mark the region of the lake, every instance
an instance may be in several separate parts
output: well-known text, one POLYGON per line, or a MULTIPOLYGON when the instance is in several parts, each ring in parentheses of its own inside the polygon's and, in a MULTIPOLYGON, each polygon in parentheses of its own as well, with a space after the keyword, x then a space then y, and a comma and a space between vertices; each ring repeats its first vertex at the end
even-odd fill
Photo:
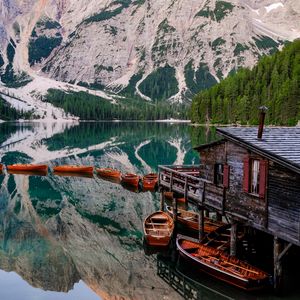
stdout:
POLYGON ((187 124, 118 122, 88 123, 0 123, 0 162, 6 165, 16 163, 46 163, 50 166, 48 176, 9 175, 5 170, 0 178, 0 299, 82 299, 86 300, 95 299, 183 299, 184 293, 175 291, 176 285, 171 286, 170 279, 172 274, 185 281, 187 287, 185 299, 250 299, 272 299, 266 294, 250 296, 200 274, 190 280, 186 276, 186 271, 177 269, 175 257, 161 254, 146 255, 144 250, 142 225, 144 218, 152 212, 159 209, 159 194, 154 192, 140 192, 124 189, 121 185, 101 179, 96 176, 92 178, 55 176, 51 171, 52 166, 63 164, 81 164, 99 167, 113 167, 125 172, 144 174, 157 171, 157 166, 161 164, 199 164, 199 158, 193 147, 216 139, 215 130, 202 127, 195 128, 187 124))

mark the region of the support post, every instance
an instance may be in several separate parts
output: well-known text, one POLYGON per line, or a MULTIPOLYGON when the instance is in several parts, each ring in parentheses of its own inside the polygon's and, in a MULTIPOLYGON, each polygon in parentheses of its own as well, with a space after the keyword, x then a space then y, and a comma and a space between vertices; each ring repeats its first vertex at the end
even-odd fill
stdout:
POLYGON ((237 223, 232 223, 231 227, 230 236, 230 256, 236 256, 237 246, 237 223))
POLYGON ((184 195, 184 200, 185 198, 184 205, 185 210, 189 209, 188 208, 188 179, 186 176, 185 180, 184 195))
POLYGON ((172 202, 173 206, 173 219, 175 227, 176 227, 177 223, 177 214, 178 216, 177 207, 177 199, 174 195, 173 200, 173 204, 172 202))
POLYGON ((160 192, 160 210, 163 211, 165 210, 165 197, 164 192, 162 189, 160 192))
POLYGON ((274 267, 273 286, 276 293, 280 293, 282 289, 283 282, 282 281, 282 262, 280 259, 280 254, 282 250, 282 243, 278 237, 274 236, 274 267))
POLYGON ((222 215, 221 214, 217 212, 216 215, 216 220, 218 221, 222 221, 222 215))
POLYGON ((201 242, 201 241, 204 237, 204 211, 203 207, 199 207, 198 210, 199 208, 199 216, 198 220, 199 224, 199 242, 201 242))

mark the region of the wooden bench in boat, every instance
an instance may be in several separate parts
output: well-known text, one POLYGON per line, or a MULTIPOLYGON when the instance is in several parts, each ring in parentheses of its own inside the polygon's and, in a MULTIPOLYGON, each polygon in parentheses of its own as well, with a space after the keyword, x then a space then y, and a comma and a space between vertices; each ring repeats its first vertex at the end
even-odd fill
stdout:
POLYGON ((168 224, 166 223, 152 222, 150 222, 145 225, 155 225, 168 226, 168 224))

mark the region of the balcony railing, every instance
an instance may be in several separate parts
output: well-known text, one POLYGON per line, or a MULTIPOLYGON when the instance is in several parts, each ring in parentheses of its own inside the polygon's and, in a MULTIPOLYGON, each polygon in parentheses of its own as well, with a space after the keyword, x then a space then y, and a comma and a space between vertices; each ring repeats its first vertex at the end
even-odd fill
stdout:
POLYGON ((223 187, 217 186, 212 182, 206 179, 200 177, 200 165, 172 165, 170 166, 159 166, 159 185, 169 190, 177 193, 183 195, 183 197, 189 201, 195 202, 199 204, 203 205, 204 203, 216 209, 222 209, 224 204, 223 203, 223 187))

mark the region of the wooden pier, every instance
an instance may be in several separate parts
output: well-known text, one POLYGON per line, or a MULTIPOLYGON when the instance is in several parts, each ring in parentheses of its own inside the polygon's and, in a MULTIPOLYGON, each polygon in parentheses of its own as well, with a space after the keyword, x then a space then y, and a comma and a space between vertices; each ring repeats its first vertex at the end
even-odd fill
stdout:
POLYGON ((161 209, 165 205, 164 193, 168 191, 174 194, 173 208, 176 212, 178 198, 184 198, 186 206, 192 205, 198 209, 199 215, 199 240, 203 237, 203 223, 204 215, 211 211, 219 218, 226 218, 231 224, 231 230, 230 255, 236 255, 236 235, 238 226, 243 226, 257 230, 273 236, 274 288, 280 291, 282 284, 282 264, 283 258, 288 252, 292 245, 300 246, 300 128, 267 128, 264 133, 262 129, 258 138, 256 128, 226 128, 217 130, 224 139, 194 148, 200 153, 201 165, 187 165, 159 166, 159 186, 161 193, 161 209))

